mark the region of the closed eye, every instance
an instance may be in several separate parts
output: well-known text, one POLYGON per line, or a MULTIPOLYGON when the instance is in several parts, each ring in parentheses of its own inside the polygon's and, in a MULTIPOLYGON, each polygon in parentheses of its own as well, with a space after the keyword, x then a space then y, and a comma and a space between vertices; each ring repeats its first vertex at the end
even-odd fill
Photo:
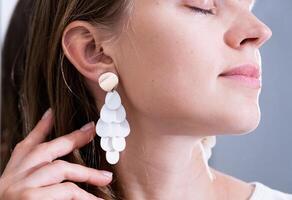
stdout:
POLYGON ((211 9, 203 9, 198 7, 194 7, 188 6, 192 11, 203 14, 208 15, 209 14, 214 15, 213 10, 211 9))

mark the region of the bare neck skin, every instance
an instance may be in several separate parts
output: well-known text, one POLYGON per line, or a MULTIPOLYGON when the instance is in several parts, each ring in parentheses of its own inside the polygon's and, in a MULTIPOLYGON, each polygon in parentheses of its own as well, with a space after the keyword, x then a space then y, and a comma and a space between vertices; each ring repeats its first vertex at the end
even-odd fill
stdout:
POLYGON ((231 200, 235 199, 240 200, 249 200, 254 190, 253 186, 240 180, 211 168, 210 169, 215 178, 213 181, 209 175, 203 157, 203 151, 200 145, 200 139, 196 134, 187 136, 182 134, 166 134, 163 130, 164 124, 150 122, 146 119, 141 120, 137 117, 130 118, 128 115, 128 120, 131 126, 131 132, 126 139, 127 146, 125 150, 120 153, 120 161, 114 166, 119 184, 122 188, 123 194, 125 200, 175 200, 179 199, 190 200, 231 200), (165 134, 158 134, 157 130, 165 134), (150 125, 155 123, 155 128, 150 125))
POLYGON ((143 200, 149 199, 153 200, 196 199, 215 199, 215 191, 214 184, 207 173, 207 169, 203 161, 202 151, 199 145, 199 138, 195 138, 194 136, 158 134, 151 131, 151 128, 137 129, 131 122, 131 134, 126 138, 127 144, 126 149, 120 155, 120 159, 116 167, 117 171, 118 179, 123 188, 124 193, 126 200, 143 200))

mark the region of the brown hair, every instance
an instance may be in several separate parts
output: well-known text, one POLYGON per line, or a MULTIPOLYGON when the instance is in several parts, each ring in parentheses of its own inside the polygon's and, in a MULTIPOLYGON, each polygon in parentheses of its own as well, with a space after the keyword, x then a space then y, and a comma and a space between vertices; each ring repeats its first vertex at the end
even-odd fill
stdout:
MULTIPOLYGON (((77 20, 83 20, 93 24, 98 28, 107 30, 111 39, 117 36, 126 23, 132 7, 130 0, 38 0, 32 1, 20 0, 14 12, 7 35, 2 53, 3 61, 2 89, 1 133, 7 148, 1 167, 2 173, 16 144, 21 140, 31 131, 48 107, 53 109, 55 118, 53 130, 47 139, 50 140, 70 132, 81 127, 86 122, 99 120, 99 115, 94 98, 87 88, 82 76, 64 55, 61 44, 62 35, 65 28, 70 22, 77 20)), ((104 153, 99 144, 99 137, 95 138, 91 143, 59 159, 61 159, 99 169, 114 171, 113 167, 105 161, 104 153)), ((110 185, 103 187, 97 187, 84 183, 75 183, 85 190, 107 200, 118 199, 121 194, 119 185, 114 176, 110 185)))

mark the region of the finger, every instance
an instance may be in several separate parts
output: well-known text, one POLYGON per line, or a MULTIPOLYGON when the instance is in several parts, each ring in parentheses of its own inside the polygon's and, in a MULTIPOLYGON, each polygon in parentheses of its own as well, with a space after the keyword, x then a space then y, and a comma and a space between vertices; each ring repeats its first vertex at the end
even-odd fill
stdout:
POLYGON ((52 110, 50 107, 44 115, 43 114, 43 119, 39 121, 33 130, 20 142, 16 145, 7 164, 4 173, 3 171, 3 175, 5 175, 12 170, 13 170, 18 166, 19 166, 23 159, 27 158, 26 157, 25 155, 35 146, 43 141, 52 128, 53 124, 52 110))
POLYGON ((26 158, 22 164, 22 168, 25 168, 33 166, 39 164, 39 163, 50 162, 54 160, 59 157, 63 156, 69 153, 75 149, 83 146, 88 143, 93 139, 95 135, 94 122, 89 122, 91 123, 86 124, 84 130, 84 127, 71 133, 57 138, 48 142, 43 143, 36 146, 30 153, 26 158))
POLYGON ((59 183, 65 180, 69 180, 75 182, 85 182, 93 185, 100 186, 104 186, 110 183, 112 179, 112 174, 108 175, 107 171, 92 169, 94 168, 89 168, 81 165, 67 162, 63 160, 56 160, 51 163, 44 166, 38 169, 26 177, 17 184, 22 184, 22 187, 31 188, 40 187, 59 183))
POLYGON ((63 200, 77 200, 82 199, 87 200, 104 200, 102 199, 97 197, 92 194, 91 194, 80 188, 75 184, 71 182, 65 182, 63 183, 57 184, 39 188, 31 188, 26 190, 21 194, 21 198, 19 199, 28 199, 33 200, 46 199, 63 200))
POLYGON ((27 142, 29 146, 34 146, 43 142, 46 138, 48 134, 51 130, 52 129, 54 120, 53 119, 53 112, 51 108, 49 108, 44 114, 32 131, 28 134, 24 140, 24 142, 27 142))

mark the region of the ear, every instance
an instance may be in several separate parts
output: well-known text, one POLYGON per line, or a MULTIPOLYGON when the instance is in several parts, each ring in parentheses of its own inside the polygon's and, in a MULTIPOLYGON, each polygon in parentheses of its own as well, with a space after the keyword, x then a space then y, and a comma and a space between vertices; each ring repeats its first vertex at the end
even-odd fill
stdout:
POLYGON ((107 72, 112 72, 117 74, 115 69, 115 65, 111 56, 104 52, 110 50, 103 40, 106 35, 103 31, 85 21, 73 21, 66 27, 63 33, 62 40, 62 47, 65 55, 81 74, 87 78, 96 83, 98 82, 98 78, 102 73, 107 72))

